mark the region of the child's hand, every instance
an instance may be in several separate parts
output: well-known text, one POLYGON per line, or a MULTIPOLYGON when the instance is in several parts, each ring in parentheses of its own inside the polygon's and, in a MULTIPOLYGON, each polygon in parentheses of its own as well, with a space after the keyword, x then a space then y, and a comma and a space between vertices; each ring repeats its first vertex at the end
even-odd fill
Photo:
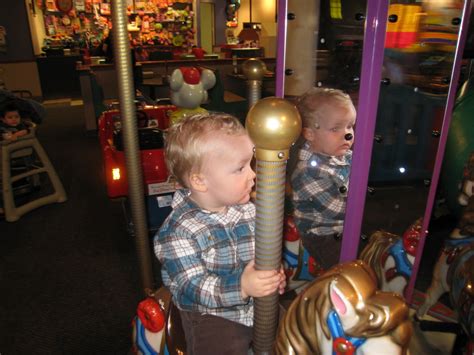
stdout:
POLYGON ((14 134, 16 138, 18 138, 24 136, 28 134, 28 130, 21 130, 19 131, 14 134))
POLYGON ((283 290, 286 283, 285 276, 281 269, 280 273, 276 270, 255 270, 255 262, 252 260, 245 268, 241 277, 241 294, 243 298, 252 297, 263 297, 272 294, 278 290, 281 294, 282 286, 283 284, 283 290))
POLYGON ((6 140, 11 140, 12 138, 12 133, 10 132, 6 132, 2 134, 3 139, 6 140))

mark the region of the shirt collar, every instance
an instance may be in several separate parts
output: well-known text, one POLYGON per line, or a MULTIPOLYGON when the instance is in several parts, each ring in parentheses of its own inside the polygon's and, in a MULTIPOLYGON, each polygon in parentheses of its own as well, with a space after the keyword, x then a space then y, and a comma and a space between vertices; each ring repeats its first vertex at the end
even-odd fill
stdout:
POLYGON ((352 157, 352 151, 348 150, 344 155, 336 157, 337 156, 330 156, 318 153, 314 153, 311 151, 309 142, 305 142, 305 143, 301 149, 299 155, 299 160, 309 160, 314 159, 318 162, 325 163, 329 165, 333 165, 340 166, 350 165, 350 161, 352 157))
POLYGON ((213 219, 219 220, 225 223, 235 222, 239 220, 244 211, 250 207, 247 206, 251 205, 253 206, 251 202, 243 205, 232 205, 227 208, 225 213, 221 213, 210 211, 203 209, 196 204, 190 197, 191 193, 189 189, 180 189, 175 192, 171 206, 175 212, 179 215, 183 215, 186 213, 201 213, 213 219))

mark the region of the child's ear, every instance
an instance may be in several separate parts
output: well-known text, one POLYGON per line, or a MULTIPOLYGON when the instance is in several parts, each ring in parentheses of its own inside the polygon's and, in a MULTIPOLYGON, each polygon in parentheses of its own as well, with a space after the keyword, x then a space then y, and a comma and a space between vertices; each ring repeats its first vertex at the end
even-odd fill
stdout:
POLYGON ((201 174, 196 173, 192 173, 190 176, 189 181, 191 188, 196 191, 202 192, 206 192, 207 190, 207 186, 205 182, 204 176, 201 174))
POLYGON ((313 141, 314 139, 314 133, 313 129, 306 127, 304 127, 302 133, 303 137, 308 141, 313 141))

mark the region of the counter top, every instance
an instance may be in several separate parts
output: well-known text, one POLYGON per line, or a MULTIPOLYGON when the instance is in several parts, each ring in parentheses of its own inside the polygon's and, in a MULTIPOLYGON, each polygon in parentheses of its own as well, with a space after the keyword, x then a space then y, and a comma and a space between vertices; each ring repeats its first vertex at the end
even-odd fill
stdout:
MULTIPOLYGON (((140 65, 144 67, 148 66, 163 65, 175 65, 180 64, 187 65, 195 63, 198 65, 212 66, 213 63, 225 64, 227 63, 232 64, 233 58, 205 58, 201 59, 189 58, 185 58, 183 59, 162 60, 156 61, 149 61, 137 62, 137 65, 140 65)), ((104 68, 110 68, 114 67, 114 63, 106 63, 102 64, 98 64, 84 65, 86 64, 77 65, 76 69, 79 71, 88 70, 92 69, 93 70, 104 68)), ((275 63, 275 57, 270 57, 268 58, 257 58, 269 63, 275 63)), ((249 58, 236 58, 237 62, 243 62, 249 58)))

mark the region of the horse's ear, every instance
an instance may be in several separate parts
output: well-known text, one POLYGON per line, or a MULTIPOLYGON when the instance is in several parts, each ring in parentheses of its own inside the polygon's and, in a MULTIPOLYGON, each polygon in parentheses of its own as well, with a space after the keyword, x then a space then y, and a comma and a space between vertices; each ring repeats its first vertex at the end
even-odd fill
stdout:
POLYGON ((333 308, 338 315, 344 329, 349 329, 353 327, 358 321, 357 313, 354 307, 342 290, 342 288, 338 286, 338 280, 333 280, 329 286, 329 295, 333 308))
POLYGON ((345 298, 342 293, 337 287, 336 285, 336 281, 332 281, 330 285, 330 299, 334 309, 339 316, 344 316, 347 312, 347 308, 345 300, 345 298))

